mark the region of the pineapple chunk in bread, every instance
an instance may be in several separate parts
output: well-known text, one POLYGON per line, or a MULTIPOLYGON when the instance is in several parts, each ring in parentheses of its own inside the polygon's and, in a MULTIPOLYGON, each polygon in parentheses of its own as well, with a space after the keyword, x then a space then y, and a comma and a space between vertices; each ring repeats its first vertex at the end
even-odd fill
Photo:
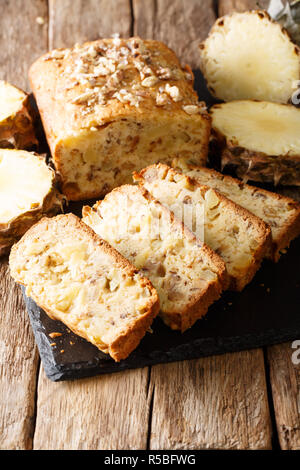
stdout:
POLYGON ((31 226, 45 215, 54 215, 61 211, 62 207, 63 198, 56 188, 56 179, 54 171, 47 165, 44 157, 24 150, 4 149, 0 149, 0 255, 6 254, 10 248, 26 231, 31 226))
POLYGON ((30 229, 12 249, 9 262, 12 277, 18 282, 26 286, 26 292, 51 318, 62 321, 73 331, 89 341, 102 351, 109 354, 116 361, 126 358, 137 346, 151 324, 159 309, 159 302, 157 294, 149 280, 141 276, 134 267, 106 242, 99 237, 73 214, 66 214, 49 219, 45 218, 30 229))
POLYGON ((83 208, 83 221, 91 227, 98 234, 105 239, 150 279, 159 294, 162 320, 173 329, 184 331, 191 326, 206 313, 209 305, 219 297, 227 278, 224 264, 220 257, 195 237, 182 223, 177 220, 171 212, 152 197, 145 189, 130 185, 125 185, 114 190, 91 208, 87 206, 83 208))
POLYGON ((183 222, 193 231, 197 228, 199 215, 202 209, 204 228, 204 242, 220 255, 225 262, 230 279, 230 289, 241 291, 249 283, 258 269, 265 254, 270 245, 270 228, 260 219, 207 186, 199 185, 196 181, 165 165, 157 164, 144 169, 139 174, 135 174, 135 180, 140 182, 151 194, 163 204, 170 208, 178 218, 184 218, 183 222), (185 205, 189 211, 183 210, 185 205))
POLYGON ((199 184, 208 186, 218 191, 233 201, 251 212, 265 221, 270 226, 272 235, 272 246, 267 255, 274 261, 278 261, 282 252, 287 248, 292 240, 300 235, 300 205, 297 201, 279 194, 249 185, 229 176, 208 168, 187 164, 185 160, 177 159, 173 159, 172 166, 177 170, 196 180, 199 184))
POLYGON ((211 123, 204 104, 199 102, 193 86, 193 73, 188 69, 182 68, 175 54, 161 42, 136 38, 124 39, 104 39, 62 50, 55 50, 36 61, 30 69, 31 86, 35 95, 56 169, 60 175, 63 192, 70 201, 101 197, 115 187, 130 181, 132 171, 157 161, 164 155, 164 161, 171 161, 173 155, 184 157, 193 154, 200 165, 206 163, 211 123))
POLYGON ((6 82, 7 81, 0 80, 0 148, 10 148, 25 149, 30 148, 37 144, 33 125, 32 110, 29 101, 29 95, 23 91, 6 82))
POLYGON ((244 99, 254 99, 286 103, 290 100, 291 96, 300 77, 299 49, 291 40, 287 32, 277 23, 273 21, 265 11, 256 10, 242 13, 234 13, 218 19, 212 28, 208 38, 200 45, 201 59, 201 67, 211 93, 221 100, 230 101, 244 99))
POLYGON ((211 108, 213 133, 218 144, 216 147, 221 153, 222 166, 233 165, 238 176, 245 179, 261 182, 268 182, 285 185, 300 185, 300 109, 293 106, 276 103, 242 100, 229 103, 217 104, 211 108))

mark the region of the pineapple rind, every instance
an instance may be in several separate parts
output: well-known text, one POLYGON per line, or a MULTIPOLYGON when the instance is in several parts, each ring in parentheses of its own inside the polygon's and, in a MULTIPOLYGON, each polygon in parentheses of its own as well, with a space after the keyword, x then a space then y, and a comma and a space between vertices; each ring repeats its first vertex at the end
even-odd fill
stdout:
POLYGON ((44 157, 30 152, 18 150, 6 149, 0 149, 0 189, 2 194, 0 212, 0 256, 8 253, 10 248, 30 227, 44 216, 52 216, 61 211, 64 199, 60 194, 56 188, 56 176, 53 170, 47 166, 44 157), (28 178, 33 175, 29 172, 24 176, 24 181, 27 186, 27 193, 22 196, 22 191, 20 179, 18 180, 14 192, 11 179, 11 173, 6 179, 5 167, 1 175, 1 166, 3 159, 12 160, 12 166, 18 171, 16 165, 19 158, 20 167, 23 159, 28 159, 31 161, 28 169, 37 162, 40 169, 40 178, 45 177, 44 185, 41 180, 37 181, 33 176, 32 182, 33 188, 42 187, 39 198, 37 192, 33 190, 32 204, 29 203, 30 195, 28 195, 28 178), (7 197, 5 197, 5 186, 7 186, 7 197), (17 200, 13 200, 15 194, 17 200), (17 201, 20 201, 19 206, 19 210, 17 201))
POLYGON ((290 105, 246 100, 220 104, 211 108, 213 132, 214 139, 218 144, 214 147, 219 149, 221 156, 221 163, 223 168, 228 165, 234 165, 238 177, 254 181, 286 185, 300 185, 300 137, 299 133, 300 123, 300 110, 290 105))

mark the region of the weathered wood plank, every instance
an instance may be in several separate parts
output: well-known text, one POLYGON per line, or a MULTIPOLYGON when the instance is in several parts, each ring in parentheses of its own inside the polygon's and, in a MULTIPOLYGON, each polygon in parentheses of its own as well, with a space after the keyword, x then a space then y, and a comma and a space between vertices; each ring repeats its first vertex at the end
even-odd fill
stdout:
POLYGON ((259 8, 263 8, 267 9, 269 4, 269 0, 258 0, 260 1, 254 0, 219 0, 218 12, 219 16, 222 16, 226 14, 230 13, 234 11, 242 12, 247 10, 251 10, 259 8))
POLYGON ((102 0, 49 0, 49 48, 70 47, 77 43, 81 43, 90 40, 94 40, 103 37, 111 37, 112 34, 119 33, 121 37, 129 37, 131 33, 131 13, 130 0, 116 0, 112 1, 102 0))
POLYGON ((29 91, 28 77, 28 67, 33 61, 47 50, 48 36, 48 11, 47 0, 32 0, 24 2, 23 0, 5 0, 1 2, 0 27, 0 79, 5 79, 18 86, 29 91), (38 18, 45 22, 40 25, 38 18))
POLYGON ((150 389, 154 395, 150 442, 150 449, 271 449, 271 428, 264 369, 264 360, 262 350, 253 350, 244 352, 211 357, 192 361, 179 362, 167 365, 160 365, 153 367, 151 372, 150 389))
MULTIPOLYGON (((0 310, 1 314, 0 323, 0 449, 30 449, 32 445, 33 427, 34 423, 36 378, 39 360, 27 314, 19 287, 15 285, 9 274, 7 259, 0 259, 0 310)), ((6 0, 1 3, 0 28, 0 77, 24 89, 29 89, 27 77, 28 67, 36 58, 47 50, 47 21, 48 9, 46 0, 33 0, 24 2, 23 0, 6 0)))
POLYGON ((58 383, 49 382, 42 370, 39 379, 37 416, 34 443, 34 449, 80 450, 119 449, 146 449, 149 412, 148 377, 148 368, 147 368, 70 382, 58 383))
POLYGON ((206 37, 209 30, 216 18, 214 6, 214 0, 206 0, 204 3, 197 0, 133 0, 134 30, 134 34, 144 38, 156 39, 164 42, 175 51, 183 63, 187 63, 193 68, 199 68, 199 53, 198 44, 206 37))
POLYGON ((292 343, 287 343, 282 345, 278 345, 268 348, 268 358, 270 370, 270 375, 273 399, 277 427, 279 442, 282 449, 287 450, 300 450, 300 337, 298 342, 294 344, 294 348, 292 348, 292 343))
POLYGON ((8 265, 7 261, 2 260, 0 266, 0 275, 1 279, 0 288, 0 392, 0 449, 28 449, 32 448, 32 442, 35 408, 35 397, 36 379, 38 364, 38 354, 35 346, 32 332, 24 306, 22 295, 19 288, 10 278, 8 265))

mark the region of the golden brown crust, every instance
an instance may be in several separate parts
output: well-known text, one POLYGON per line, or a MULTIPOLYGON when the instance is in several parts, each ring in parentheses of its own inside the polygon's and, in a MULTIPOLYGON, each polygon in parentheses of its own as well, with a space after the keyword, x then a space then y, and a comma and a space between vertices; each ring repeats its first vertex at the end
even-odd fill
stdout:
MULTIPOLYGON (((257 217, 246 209, 235 203, 218 191, 213 190, 220 201, 225 203, 225 207, 229 209, 231 212, 236 214, 237 219, 241 219, 248 222, 248 226, 253 226, 257 232, 257 237, 260 241, 260 242, 257 248, 253 253, 253 260, 243 277, 239 276, 229 276, 229 284, 228 288, 231 290, 241 291, 252 279, 259 268, 263 259, 270 249, 272 240, 270 227, 261 219, 257 217)), ((180 173, 174 169, 163 164, 153 165, 144 169, 138 173, 134 172, 134 180, 139 181, 142 186, 148 178, 146 178, 146 174, 149 173, 151 181, 151 172, 153 172, 153 178, 156 179, 159 171, 163 169, 164 176, 169 175, 174 178, 180 173)), ((197 180, 186 175, 183 175, 188 183, 188 186, 201 188, 202 194, 203 196, 211 187, 198 183, 197 180)))
MULTIPOLYGON (((190 171, 205 173, 216 180, 226 181, 230 185, 234 187, 238 186, 242 192, 244 188, 254 196, 261 194, 263 199, 271 199, 286 204, 287 209, 290 213, 290 217, 283 222, 280 230, 276 229, 276 237, 272 231, 272 245, 271 249, 266 256, 276 262, 280 259, 280 253, 288 247, 292 240, 300 235, 300 203, 289 197, 260 188, 252 186, 228 175, 225 175, 215 170, 204 167, 199 167, 195 165, 184 163, 184 170, 181 164, 178 165, 178 161, 175 159, 172 166, 178 171, 183 171, 183 173, 187 173, 190 171)), ((201 184, 201 175, 198 182, 201 184)), ((248 209, 251 213, 251 208, 249 205, 248 209)), ((197 180, 196 176, 193 177, 197 180)), ((264 221, 268 224, 267 220, 264 221)))
MULTIPOLYGON (((164 206, 157 201, 144 187, 140 186, 137 188, 145 200, 157 206, 163 213, 166 219, 171 221, 170 226, 175 228, 179 231, 183 233, 186 238, 195 244, 195 248, 199 246, 199 254, 201 250, 202 256, 209 258, 214 265, 218 274, 217 280, 213 282, 207 282, 207 286, 200 293, 192 295, 189 302, 182 311, 161 311, 160 314, 163 320, 173 329, 179 330, 182 332, 189 328, 200 318, 206 313, 209 306, 220 297, 221 293, 228 285, 228 277, 225 265, 222 259, 210 248, 205 244, 196 239, 194 234, 164 206)), ((106 196, 111 198, 115 193, 124 194, 130 194, 132 190, 132 185, 124 185, 121 187, 115 188, 110 194, 106 196)), ((102 201, 99 201, 91 208, 87 206, 83 208, 83 217, 88 216, 91 210, 97 211, 97 209, 101 207, 102 201)))
MULTIPOLYGON (((183 143, 186 147, 191 146, 198 155, 198 164, 205 164, 207 158, 208 146, 211 124, 211 119, 203 103, 199 103, 197 95, 193 87, 193 76, 189 69, 182 68, 174 52, 159 41, 147 40, 143 41, 138 38, 120 39, 120 43, 115 52, 116 60, 109 65, 114 72, 101 77, 95 75, 95 67, 92 68, 94 54, 103 53, 102 59, 107 60, 104 49, 109 48, 114 44, 115 39, 105 39, 92 42, 70 49, 59 50, 45 55, 39 59, 31 66, 29 75, 32 89, 36 98, 55 167, 61 178, 63 191, 69 200, 82 200, 90 198, 102 197, 115 186, 107 182, 85 188, 79 185, 78 180, 70 176, 64 153, 66 139, 70 141, 69 136, 82 136, 89 140, 88 132, 92 129, 97 133, 104 135, 109 125, 112 130, 108 140, 115 137, 113 127, 120 121, 137 124, 144 129, 149 128, 149 123, 155 125, 172 121, 174 115, 181 126, 193 127, 193 136, 192 143, 183 143), (79 71, 77 83, 75 79, 79 62, 83 68, 90 67, 85 72, 79 71), (151 87, 145 81, 150 79, 154 79, 151 87), (83 99, 85 95, 91 96, 89 100, 83 99), (203 128, 201 139, 198 131, 203 128), (123 56, 125 49, 126 61, 123 56), (93 86, 96 79, 97 87, 93 86), (87 53, 90 58, 86 61, 87 53)), ((98 162, 93 162, 92 170, 93 178, 100 178, 97 172, 103 171, 111 159, 117 157, 108 153, 104 163, 98 167, 98 162)), ((122 165, 116 164, 117 168, 113 169, 124 175, 124 180, 118 180, 118 185, 130 182, 122 165)), ((148 158, 152 158, 151 162, 156 161, 155 151, 151 156, 151 150, 144 148, 148 158)), ((165 138, 158 135, 158 139, 154 140, 154 144, 165 138)), ((127 158, 126 152, 131 150, 124 148, 124 162, 127 158)), ((137 130, 137 140, 142 131, 137 130)), ((139 161, 143 161, 143 155, 140 156, 139 161)), ((138 161, 135 168, 140 168, 138 161)), ((86 160, 84 153, 82 159, 86 160)))
MULTIPOLYGON (((133 265, 105 241, 98 236, 94 231, 73 214, 70 213, 65 215, 59 215, 53 218, 44 218, 28 230, 22 239, 16 244, 12 248, 9 260, 11 274, 17 282, 21 283, 20 276, 15 268, 18 264, 18 258, 27 242, 41 235, 46 231, 51 231, 55 224, 61 231, 61 236, 64 237, 64 228, 70 229, 70 226, 77 237, 87 237, 95 245, 95 250, 99 249, 110 256, 112 260, 112 265, 125 272, 127 276, 133 278, 138 272, 133 265)), ((138 344, 150 326, 159 309, 159 301, 158 296, 150 281, 144 277, 140 277, 140 282, 142 287, 147 287, 151 294, 146 310, 138 319, 133 322, 127 331, 122 331, 120 335, 111 343, 107 344, 104 352, 108 352, 115 361, 119 361, 126 358, 138 344)), ((78 330, 74 325, 70 324, 65 317, 60 315, 58 311, 51 310, 46 306, 42 304, 39 298, 32 294, 31 295, 34 301, 53 319, 62 321, 76 334, 83 337, 89 341, 91 340, 82 329, 78 330)), ((102 350, 103 348, 99 343, 94 342, 95 346, 102 350)))

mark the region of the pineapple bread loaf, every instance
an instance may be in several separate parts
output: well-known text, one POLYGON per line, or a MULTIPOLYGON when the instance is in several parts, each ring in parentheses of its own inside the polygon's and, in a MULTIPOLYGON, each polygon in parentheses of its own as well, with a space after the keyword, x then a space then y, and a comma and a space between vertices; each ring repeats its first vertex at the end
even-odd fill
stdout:
POLYGON ((292 240, 300 235, 300 204, 294 200, 276 193, 255 187, 242 182, 237 179, 208 168, 188 164, 185 160, 177 159, 173 159, 172 166, 177 170, 196 180, 199 184, 208 186, 218 191, 233 201, 251 212, 265 221, 271 227, 272 241, 272 246, 267 255, 275 262, 279 260, 281 254, 289 245, 292 240))
POLYGON ((198 102, 197 95, 193 88, 193 74, 189 68, 182 68, 175 54, 161 42, 136 38, 125 39, 115 38, 99 40, 67 49, 55 50, 38 59, 30 68, 30 81, 39 109, 55 167, 61 178, 62 190, 69 200, 79 200, 102 197, 114 187, 131 181, 131 172, 159 160, 163 154, 163 161, 168 162, 175 156, 186 157, 193 154, 199 164, 206 164, 210 127, 210 118, 203 103, 198 102))
POLYGON ((105 239, 150 279, 159 294, 160 302, 160 314, 165 323, 173 329, 184 331, 191 326, 206 313, 209 305, 219 297, 223 288, 227 281, 225 266, 221 258, 200 241, 181 223, 174 216, 171 212, 152 197, 145 189, 130 185, 125 185, 115 189, 105 197, 103 201, 96 203, 93 208, 87 206, 83 207, 83 221, 91 227, 98 234, 105 239))
POLYGON ((26 231, 30 227, 45 215, 52 216, 61 211, 64 199, 58 191, 56 187, 56 177, 54 171, 47 165, 44 157, 28 151, 11 149, 0 149, 0 256, 8 253, 11 247, 26 231))
POLYGON ((126 358, 137 346, 151 324, 159 309, 158 295, 149 280, 139 274, 135 268, 106 242, 99 237, 73 214, 67 214, 43 219, 29 230, 11 251, 9 262, 12 277, 18 282, 26 286, 26 293, 53 319, 62 321, 74 332, 91 342, 102 351, 109 354, 116 362, 126 358))
POLYGON ((300 109, 293 106, 276 103, 242 100, 229 103, 218 104, 212 107, 210 111, 212 116, 213 135, 217 145, 215 146, 221 158, 222 167, 229 165, 234 167, 238 177, 254 181, 286 185, 300 185, 300 138, 299 134, 300 124, 300 109))
POLYGON ((300 78, 299 47, 292 42, 287 32, 264 11, 260 10, 255 10, 242 13, 236 12, 218 19, 213 26, 207 39, 200 45, 201 63, 201 68, 211 93, 221 100, 226 101, 249 99, 254 99, 275 102, 287 103, 297 87, 297 82, 300 78))
POLYGON ((33 112, 29 102, 29 96, 28 94, 3 80, 0 80, 0 148, 6 148, 29 149, 37 145, 37 140, 35 134, 33 120, 33 112))
POLYGON ((206 186, 200 185, 194 180, 163 164, 157 164, 144 169, 139 174, 135 174, 135 180, 140 182, 151 194, 163 204, 170 208, 178 218, 183 218, 183 222, 194 232, 197 227, 197 219, 202 215, 204 226, 204 242, 218 254, 225 262, 230 281, 229 289, 241 291, 249 283, 260 266, 262 260, 270 246, 270 229, 263 221, 225 197, 220 193, 206 186))

